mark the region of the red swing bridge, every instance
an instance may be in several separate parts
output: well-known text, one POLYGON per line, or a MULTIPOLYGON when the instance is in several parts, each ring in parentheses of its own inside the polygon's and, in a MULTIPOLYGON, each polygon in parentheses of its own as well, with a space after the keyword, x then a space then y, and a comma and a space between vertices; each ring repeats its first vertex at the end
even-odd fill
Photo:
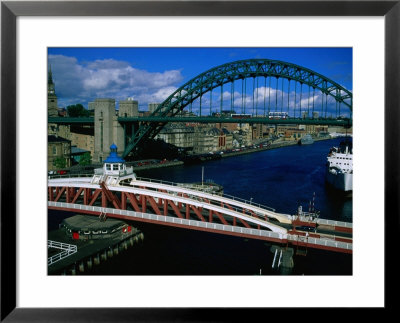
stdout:
POLYGON ((291 245, 298 248, 313 248, 327 250, 352 254, 352 223, 328 220, 316 217, 314 213, 307 213, 300 210, 296 215, 282 214, 271 208, 224 194, 216 194, 206 190, 208 184, 195 186, 149 179, 137 178, 132 168, 126 167, 124 160, 117 155, 117 147, 112 144, 110 156, 104 161, 103 168, 96 169, 93 175, 74 177, 53 177, 48 179, 48 209, 96 215, 102 218, 107 217, 133 221, 137 221, 222 234, 269 241, 282 246, 291 245))

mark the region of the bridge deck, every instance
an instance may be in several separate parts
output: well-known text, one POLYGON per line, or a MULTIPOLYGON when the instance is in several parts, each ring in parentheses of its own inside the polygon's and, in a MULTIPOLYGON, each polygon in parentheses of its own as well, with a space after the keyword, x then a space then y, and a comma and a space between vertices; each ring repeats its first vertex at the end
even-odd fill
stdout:
MULTIPOLYGON (((85 212, 91 214, 98 214, 106 212, 110 216, 124 219, 139 220, 181 227, 193 228, 221 233, 245 236, 283 243, 288 243, 344 252, 352 252, 352 238, 341 238, 334 234, 310 234, 292 229, 293 221, 304 220, 310 223, 310 219, 304 219, 285 214, 281 214, 259 206, 250 204, 249 202, 194 190, 179 186, 140 180, 133 180, 122 185, 110 185, 106 186, 91 183, 91 178, 69 178, 67 179, 50 179, 48 185, 52 195, 57 195, 57 198, 49 198, 48 207, 51 208, 85 212), (130 199, 137 196, 141 202, 141 206, 132 211, 115 202, 126 195, 130 199), (84 189, 90 189, 96 197, 104 194, 99 202, 101 206, 79 202, 79 195, 86 194, 84 189), (78 190, 74 198, 74 204, 67 197, 65 204, 59 197, 70 189, 78 190), (218 214, 222 224, 213 222, 211 215, 218 214), (152 207, 157 214, 149 214, 146 210, 146 204, 152 207), (113 209, 107 206, 106 198, 114 203, 113 209), (193 220, 189 215, 192 210, 199 219, 193 220), (176 216, 170 216, 166 210, 172 208, 176 216), (236 219, 241 221, 246 227, 236 226, 236 219), (210 213, 210 219, 206 220, 205 210, 210 213), (163 205, 164 214, 157 208, 163 205), (181 209, 184 214, 179 214, 181 209), (223 219, 229 219, 229 223, 223 219)), ((352 225, 349 223, 333 221, 322 219, 313 219, 311 223, 325 226, 329 230, 347 232, 351 234, 352 225)))

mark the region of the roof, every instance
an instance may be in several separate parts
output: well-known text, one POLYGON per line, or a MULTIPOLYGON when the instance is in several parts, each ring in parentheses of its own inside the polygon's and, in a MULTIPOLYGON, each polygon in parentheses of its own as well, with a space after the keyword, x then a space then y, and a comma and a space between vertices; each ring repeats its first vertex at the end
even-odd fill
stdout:
POLYGON ((72 146, 71 149, 71 154, 83 154, 90 151, 83 149, 82 149, 75 146, 72 146))
POLYGON ((214 128, 209 129, 207 132, 207 134, 215 136, 220 136, 221 134, 221 130, 217 128, 214 127, 214 128))
POLYGON ((118 156, 117 151, 117 146, 113 143, 110 147, 110 153, 108 157, 104 160, 104 163, 125 163, 125 160, 122 158, 118 156))
POLYGON ((229 130, 225 128, 222 128, 221 131, 225 134, 230 134, 229 130))
POLYGON ((48 140, 49 144, 51 142, 71 142, 71 141, 65 138, 58 136, 52 135, 48 135, 48 140))

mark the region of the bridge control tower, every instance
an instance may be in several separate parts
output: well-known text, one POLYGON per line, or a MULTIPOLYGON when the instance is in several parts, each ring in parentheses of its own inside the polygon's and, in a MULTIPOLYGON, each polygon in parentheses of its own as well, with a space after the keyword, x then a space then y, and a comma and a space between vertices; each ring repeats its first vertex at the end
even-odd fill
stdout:
POLYGON ((104 182, 108 185, 118 185, 122 179, 122 181, 130 181, 136 179, 136 175, 133 171, 133 167, 127 167, 124 159, 119 156, 117 150, 118 150, 117 146, 113 143, 110 147, 110 153, 108 157, 103 161, 103 167, 101 168, 95 169, 93 177, 91 183, 96 184, 100 184, 104 182))

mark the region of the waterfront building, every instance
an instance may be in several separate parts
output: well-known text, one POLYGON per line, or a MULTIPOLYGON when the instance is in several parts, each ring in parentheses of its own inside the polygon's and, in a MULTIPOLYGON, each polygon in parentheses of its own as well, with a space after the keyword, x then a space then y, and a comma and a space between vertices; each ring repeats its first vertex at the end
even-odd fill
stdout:
POLYGON ((284 137, 286 131, 297 130, 305 129, 301 127, 297 127, 292 125, 277 125, 275 135, 280 137, 284 137))
POLYGON ((213 127, 206 130, 203 134, 203 136, 210 137, 214 140, 210 141, 212 142, 212 146, 210 147, 208 152, 215 152, 222 151, 228 149, 227 147, 233 148, 231 142, 233 141, 230 139, 229 132, 225 129, 219 129, 215 127, 213 127))
POLYGON ((326 133, 328 133, 328 127, 327 125, 324 125, 320 126, 316 126, 315 130, 317 134, 326 133))
POLYGON ((252 140, 262 139, 263 137, 263 133, 264 133, 263 129, 263 125, 261 124, 254 124, 252 127, 252 140))
POLYGON ((94 146, 95 140, 93 132, 93 127, 91 126, 82 126, 78 127, 73 127, 71 130, 69 139, 71 140, 71 145, 83 150, 88 151, 89 151, 92 157, 94 156, 94 146))
POLYGON ((229 150, 233 148, 233 134, 228 129, 224 128, 221 129, 222 134, 220 136, 224 139, 221 142, 221 145, 219 150, 229 150), (224 144, 223 146, 222 144, 223 142, 224 144))
POLYGON ((317 132, 316 130, 317 126, 315 125, 306 125, 305 128, 306 132, 310 134, 316 134, 317 132))
MULTIPOLYGON (((252 145, 252 132, 250 131, 239 130, 233 133, 233 140, 237 140, 236 141, 239 145, 239 147, 247 146, 252 145)), ((238 146, 233 145, 236 147, 238 146)))
POLYGON ((71 145, 71 164, 78 164, 80 161, 82 156, 86 154, 86 153, 90 153, 90 152, 84 149, 79 148, 75 146, 71 145))
POLYGON ((303 136, 307 134, 307 133, 305 130, 294 128, 290 129, 285 130, 284 135, 284 140, 292 141, 293 140, 298 140, 302 138, 303 136))
POLYGON ((192 149, 194 145, 194 128, 190 126, 186 126, 185 124, 177 123, 170 123, 165 126, 157 135, 154 139, 160 139, 166 142, 166 143, 174 145, 179 148, 187 149, 188 148, 192 149))
POLYGON ((70 160, 71 152, 71 141, 67 139, 60 137, 56 135, 48 135, 48 171, 50 171, 62 168, 66 168, 71 166, 71 158, 70 160))
POLYGON ((331 134, 333 133, 344 134, 352 134, 352 127, 348 128, 346 128, 339 126, 330 126, 327 128, 327 132, 331 134))
POLYGON ((217 123, 216 126, 217 128, 222 129, 226 129, 230 132, 233 132, 238 130, 239 128, 239 124, 235 123, 217 123))
POLYGON ((198 127, 196 129, 195 127, 194 138, 194 142, 193 153, 198 154, 202 154, 216 151, 217 150, 215 146, 214 136, 214 132, 211 129, 213 128, 198 127))

